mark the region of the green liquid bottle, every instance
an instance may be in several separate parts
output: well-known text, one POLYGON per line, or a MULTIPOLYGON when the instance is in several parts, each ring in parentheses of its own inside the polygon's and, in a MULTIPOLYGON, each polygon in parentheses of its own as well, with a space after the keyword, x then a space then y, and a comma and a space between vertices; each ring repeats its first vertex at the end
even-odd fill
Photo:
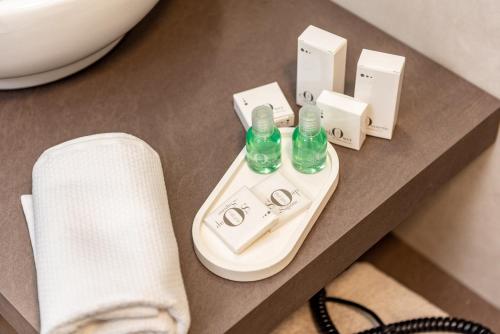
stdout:
POLYGON ((304 105, 299 112, 299 124, 294 131, 292 138, 293 140, 292 163, 296 170, 303 173, 310 174, 316 173, 322 170, 326 165, 327 143, 327 137, 326 132, 321 125, 320 109, 313 105, 304 105))
POLYGON ((249 167, 254 171, 261 174, 268 174, 278 169, 281 164, 281 132, 275 127, 273 117, 273 112, 271 108, 267 106, 258 106, 252 112, 252 127, 247 131, 246 140, 246 159, 249 167))

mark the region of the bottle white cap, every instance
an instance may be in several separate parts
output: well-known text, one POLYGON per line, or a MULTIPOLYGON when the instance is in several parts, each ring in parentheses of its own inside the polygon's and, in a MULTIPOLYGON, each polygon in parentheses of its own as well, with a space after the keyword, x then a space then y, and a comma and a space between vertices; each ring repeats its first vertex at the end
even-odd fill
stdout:
POLYGON ((321 127, 321 119, 320 112, 319 108, 315 106, 310 104, 306 104, 300 109, 299 114, 299 131, 303 134, 309 136, 314 136, 320 131, 321 127))
POLYGON ((265 136, 273 134, 274 126, 273 111, 269 106, 265 105, 261 105, 253 109, 252 114, 252 127, 255 134, 265 136))

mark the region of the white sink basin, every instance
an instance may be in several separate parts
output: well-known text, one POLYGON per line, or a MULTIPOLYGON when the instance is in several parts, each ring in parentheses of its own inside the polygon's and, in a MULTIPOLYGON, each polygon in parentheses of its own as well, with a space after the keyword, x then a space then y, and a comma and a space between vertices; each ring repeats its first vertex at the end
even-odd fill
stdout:
POLYGON ((138 23, 154 6, 159 0, 0 0, 0 89, 11 89, 28 87, 42 84, 56 80, 78 71, 91 64, 106 54, 118 43, 125 33, 138 23))

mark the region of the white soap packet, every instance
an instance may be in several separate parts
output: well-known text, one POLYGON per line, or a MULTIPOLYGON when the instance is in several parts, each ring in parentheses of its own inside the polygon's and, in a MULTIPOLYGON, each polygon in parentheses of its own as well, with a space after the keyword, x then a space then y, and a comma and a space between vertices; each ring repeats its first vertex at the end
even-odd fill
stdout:
POLYGON ((353 149, 360 150, 366 138, 366 127, 368 123, 368 113, 369 107, 367 103, 357 100, 352 97, 338 93, 324 90, 317 99, 316 104, 321 111, 322 124, 326 131, 328 140, 333 143, 339 145, 353 149))
POLYGON ((295 185, 279 172, 274 173, 256 185, 250 190, 269 208, 277 215, 279 216, 279 220, 278 224, 274 225, 272 229, 274 230, 285 223, 289 221, 309 207, 312 202, 295 185))
POLYGON ((256 240, 271 229, 278 221, 278 216, 252 193, 247 187, 243 187, 224 202, 205 218, 204 222, 234 253, 238 254, 242 252, 252 244, 256 240))
POLYGON ((241 92, 233 95, 234 110, 240 119, 245 129, 248 130, 252 125, 252 112, 254 108, 263 105, 269 106, 273 111, 273 116, 276 127, 291 127, 294 123, 294 114, 283 93, 277 82, 274 82, 269 84, 241 92))

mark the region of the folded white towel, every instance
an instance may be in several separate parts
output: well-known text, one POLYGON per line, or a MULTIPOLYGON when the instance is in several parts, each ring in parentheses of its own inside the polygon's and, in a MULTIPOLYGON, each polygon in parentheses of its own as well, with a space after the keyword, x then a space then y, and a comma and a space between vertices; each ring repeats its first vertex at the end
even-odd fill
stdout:
POLYGON ((33 195, 22 195, 22 202, 30 233, 36 263, 41 329, 42 334, 73 333, 77 334, 186 333, 190 322, 188 306, 180 269, 177 246, 172 225, 161 164, 158 154, 142 140, 127 134, 111 133, 78 138, 50 148, 41 155, 33 169, 33 195))

